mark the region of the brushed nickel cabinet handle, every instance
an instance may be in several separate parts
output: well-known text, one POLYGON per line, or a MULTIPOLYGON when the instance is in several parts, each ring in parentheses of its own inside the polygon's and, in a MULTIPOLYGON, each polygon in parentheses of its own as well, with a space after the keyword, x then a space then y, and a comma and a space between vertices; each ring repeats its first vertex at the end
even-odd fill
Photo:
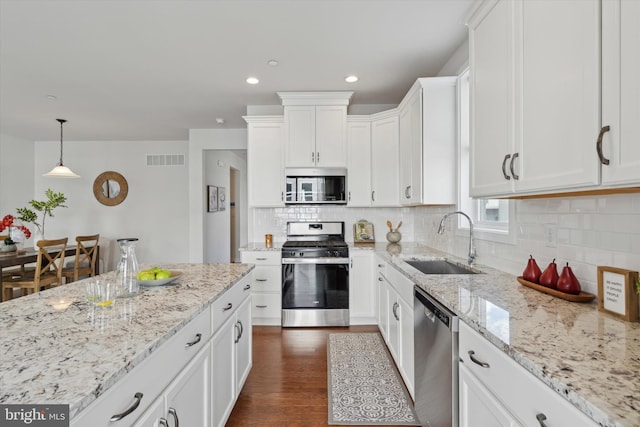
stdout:
POLYGON ((133 412, 137 409, 140 403, 144 393, 138 392, 134 394, 134 400, 132 404, 124 411, 121 413, 113 415, 110 419, 110 422, 113 422, 118 421, 124 418, 133 412))
POLYGON ((169 427, 168 422, 165 418, 160 418, 159 421, 159 426, 164 427, 169 427))
POLYGON ((512 156, 510 154, 506 154, 504 158, 502 164, 502 171, 503 175, 506 180, 510 180, 511 178, 507 173, 506 168, 506 164, 507 160, 512 156))
POLYGON ((510 164, 510 170, 511 174, 515 180, 519 180, 519 176, 515 173, 514 168, 514 161, 519 157, 519 153, 514 153, 511 159, 510 164))
POLYGON ((537 419, 540 425, 540 427, 548 427, 547 422, 546 424, 547 417, 542 413, 540 413, 536 415, 536 419, 537 419))
POLYGON ((471 350, 467 352, 472 362, 484 368, 488 368, 490 367, 489 363, 481 361, 475 357, 475 352, 472 350, 471 350))
POLYGON ((243 289, 243 291, 246 291, 251 289, 251 285, 249 284, 247 284, 243 289))
POLYGON ((371 196, 372 201, 375 202, 375 191, 376 190, 372 191, 371 196))
POLYGON ((312 159, 312 163, 315 163, 315 152, 312 152, 312 157, 311 155, 312 159))
POLYGON ((349 191, 348 194, 348 201, 351 201, 351 191, 349 191))
POLYGON ((320 161, 320 153, 318 152, 316 152, 316 163, 319 163, 320 161))
POLYGON ((179 419, 177 413, 177 411, 173 408, 169 408, 169 409, 168 413, 174 417, 175 423, 174 427, 179 427, 179 419))
POLYGON ((267 308, 267 305, 256 305, 256 308, 267 308))
POLYGON ((191 341, 186 343, 185 346, 187 348, 192 346, 200 342, 201 340, 202 335, 199 332, 197 335, 196 333, 195 339, 191 341))
POLYGON ((231 309, 233 307, 232 303, 228 303, 223 309, 223 311, 227 311, 231 309))
POLYGON ((256 282, 266 282, 269 280, 267 279, 255 279, 256 282))
POLYGON ((261 261, 265 261, 268 259, 265 257, 257 257, 256 260, 261 261))
POLYGON ((609 159, 605 158, 602 151, 602 141, 604 134, 605 133, 610 131, 610 126, 606 126, 602 127, 597 138, 596 149, 601 164, 605 165, 609 165, 610 163, 609 159))

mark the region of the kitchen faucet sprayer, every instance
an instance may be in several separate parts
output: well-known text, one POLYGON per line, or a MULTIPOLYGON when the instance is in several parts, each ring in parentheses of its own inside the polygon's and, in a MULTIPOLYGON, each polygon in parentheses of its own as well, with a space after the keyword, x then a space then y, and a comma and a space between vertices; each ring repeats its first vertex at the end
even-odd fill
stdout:
POLYGON ((445 228, 445 220, 451 215, 455 214, 459 214, 465 217, 469 222, 469 231, 470 229, 469 244, 468 263, 470 266, 474 263, 476 255, 473 236, 473 224, 472 220, 468 215, 461 211, 455 211, 447 214, 443 217, 439 225, 437 232, 439 234, 444 234, 445 228))

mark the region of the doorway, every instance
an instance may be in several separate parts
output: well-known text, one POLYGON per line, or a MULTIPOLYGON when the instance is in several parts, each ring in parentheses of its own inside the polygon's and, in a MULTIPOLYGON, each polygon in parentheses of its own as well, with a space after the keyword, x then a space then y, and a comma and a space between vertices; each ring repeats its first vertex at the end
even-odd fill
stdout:
POLYGON ((241 234, 240 229, 241 222, 239 214, 241 208, 240 203, 241 199, 239 182, 240 184, 240 171, 232 167, 230 169, 230 198, 229 202, 230 218, 230 262, 240 263, 240 254, 239 249, 241 245, 240 242, 240 238, 241 234))

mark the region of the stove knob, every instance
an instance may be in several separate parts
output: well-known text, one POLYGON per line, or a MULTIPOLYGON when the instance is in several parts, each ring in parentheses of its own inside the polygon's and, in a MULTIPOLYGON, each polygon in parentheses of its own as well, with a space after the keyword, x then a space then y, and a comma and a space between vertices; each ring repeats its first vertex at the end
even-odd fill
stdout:
POLYGON ((335 257, 339 257, 340 253, 339 251, 335 250, 334 252, 333 250, 333 254, 335 257))

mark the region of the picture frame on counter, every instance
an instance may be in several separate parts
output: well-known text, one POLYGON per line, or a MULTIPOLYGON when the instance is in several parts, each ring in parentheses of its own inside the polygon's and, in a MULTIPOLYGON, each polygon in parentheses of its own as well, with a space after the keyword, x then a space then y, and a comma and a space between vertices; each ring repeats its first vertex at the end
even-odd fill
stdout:
POLYGON ((639 297, 635 287, 638 280, 638 272, 630 270, 607 266, 598 266, 598 310, 605 312, 622 319, 626 321, 635 322, 639 321, 639 297))
POLYGON ((358 221, 354 225, 354 243, 365 244, 375 244, 375 239, 374 228, 372 223, 363 219, 358 221))
POLYGON ((218 188, 217 186, 207 185, 207 212, 216 212, 218 209, 218 188))

